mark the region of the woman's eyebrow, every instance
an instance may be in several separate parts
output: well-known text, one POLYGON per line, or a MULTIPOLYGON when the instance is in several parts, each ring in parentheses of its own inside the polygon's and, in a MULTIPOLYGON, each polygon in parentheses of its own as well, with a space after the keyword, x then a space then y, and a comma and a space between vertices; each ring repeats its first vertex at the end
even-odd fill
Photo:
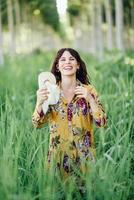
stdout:
MULTIPOLYGON (((71 58, 75 58, 72 56, 68 57, 71 58)), ((62 57, 59 59, 65 58, 67 57, 62 57)))

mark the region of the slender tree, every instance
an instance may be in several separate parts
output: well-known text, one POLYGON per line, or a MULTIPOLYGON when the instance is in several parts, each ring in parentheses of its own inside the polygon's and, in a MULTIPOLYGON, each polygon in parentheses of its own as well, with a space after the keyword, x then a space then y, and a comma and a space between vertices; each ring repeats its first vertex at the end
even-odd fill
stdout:
POLYGON ((3 41, 2 28, 2 23, 1 10, 1 3, 0 5, 0 65, 3 65, 4 63, 3 49, 3 41))
POLYGON ((104 51, 103 40, 102 24, 102 1, 100 0, 98 1, 97 2, 97 10, 96 15, 97 13, 97 20, 98 26, 96 27, 97 31, 97 40, 98 38, 97 42, 97 46, 98 52, 97 54, 99 59, 102 59, 104 51))
POLYGON ((107 27, 108 27, 107 30, 107 48, 111 50, 113 47, 113 24, 112 13, 111 4, 111 0, 104 0, 105 10, 106 17, 107 27))
POLYGON ((92 50, 95 55, 100 59, 102 59, 103 55, 104 48, 103 45, 103 41, 102 24, 102 2, 97 0, 92 0, 91 3, 91 18, 92 34, 92 50))
POLYGON ((9 52, 12 56, 15 52, 15 35, 14 26, 13 11, 13 4, 12 0, 7 0, 7 9, 8 23, 9 33, 10 37, 9 46, 9 52))
POLYGON ((130 4, 130 9, 131 11, 130 10, 131 16, 131 27, 134 28, 134 1, 131 1, 130 4))
POLYGON ((124 51, 123 35, 124 30, 124 26, 123 11, 123 1, 121 0, 115 0, 115 4, 116 18, 116 45, 119 50, 124 51))
POLYGON ((97 27, 96 18, 96 14, 95 13, 97 12, 96 7, 95 1, 93 0, 91 0, 91 4, 89 12, 90 12, 91 26, 92 27, 91 34, 91 47, 92 45, 91 50, 93 54, 96 54, 97 52, 97 39, 96 41, 97 36, 96 25, 97 27))
POLYGON ((14 0, 14 4, 15 18, 17 27, 19 27, 21 23, 20 9, 20 4, 19 0, 14 0))
POLYGON ((0 6, 0 65, 3 65, 4 63, 3 49, 3 41, 2 28, 2 23, 1 10, 1 4, 0 6))

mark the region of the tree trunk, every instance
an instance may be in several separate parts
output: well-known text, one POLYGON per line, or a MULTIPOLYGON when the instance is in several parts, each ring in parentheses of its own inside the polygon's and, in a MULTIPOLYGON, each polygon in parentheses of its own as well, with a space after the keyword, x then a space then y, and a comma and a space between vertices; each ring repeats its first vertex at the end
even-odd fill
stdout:
POLYGON ((91 46, 91 52, 95 55, 97 51, 97 44, 96 37, 97 39, 96 30, 96 25, 97 27, 96 20, 96 14, 95 16, 96 10, 95 1, 93 0, 91 0, 91 6, 89 12, 91 13, 90 17, 91 21, 91 28, 92 26, 91 35, 91 44, 92 48, 91 46))
POLYGON ((17 27, 19 27, 21 23, 20 13, 20 9, 19 0, 14 0, 15 16, 15 18, 17 27))
POLYGON ((101 2, 96 0, 92 0, 91 3, 91 16, 90 14, 91 18, 92 34, 91 38, 92 46, 92 53, 95 55, 100 59, 103 57, 103 38, 102 34, 103 36, 102 29, 102 13, 101 2))
POLYGON ((74 48, 79 49, 81 48, 81 43, 82 31, 80 25, 80 18, 78 17, 74 19, 73 31, 73 35, 74 45, 73 43, 74 47, 74 48))
POLYGON ((29 22, 29 5, 26 5, 28 4, 24 1, 22 5, 21 14, 23 24, 24 23, 28 24, 29 22))
POLYGON ((134 28, 134 2, 131 2, 131 9, 130 7, 131 11, 130 10, 131 13, 131 27, 134 28))
POLYGON ((117 47, 119 50, 124 51, 123 35, 123 27, 124 29, 123 24, 124 26, 123 19, 123 4, 122 0, 115 0, 115 4, 116 16, 116 43, 117 47))
POLYGON ((107 48, 111 50, 113 47, 113 29, 112 31, 113 27, 112 15, 111 8, 111 3, 110 5, 111 1, 109 0, 105 0, 105 6, 106 20, 108 26, 107 33, 107 48))
POLYGON ((97 54, 99 59, 101 60, 103 56, 104 51, 103 40, 102 24, 102 4, 100 0, 96 2, 98 3, 96 4, 97 8, 97 14, 96 12, 97 16, 97 24, 98 24, 96 28, 97 34, 97 49, 98 53, 97 54))
POLYGON ((4 63, 3 49, 3 38, 2 35, 3 37, 2 32, 2 25, 1 12, 1 4, 0 6, 0 65, 3 65, 4 63))
POLYGON ((13 12, 13 7, 12 0, 7 0, 7 8, 8 22, 9 33, 10 37, 9 46, 9 52, 12 56, 15 52, 15 42, 14 27, 13 12))

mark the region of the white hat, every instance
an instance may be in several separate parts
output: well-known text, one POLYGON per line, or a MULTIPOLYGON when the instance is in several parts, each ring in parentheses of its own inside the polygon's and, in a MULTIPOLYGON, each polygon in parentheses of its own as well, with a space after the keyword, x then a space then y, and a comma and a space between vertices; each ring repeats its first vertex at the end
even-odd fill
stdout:
POLYGON ((38 81, 39 87, 40 89, 44 87, 45 82, 48 81, 52 84, 56 84, 56 80, 54 75, 50 72, 41 72, 38 77, 38 81))

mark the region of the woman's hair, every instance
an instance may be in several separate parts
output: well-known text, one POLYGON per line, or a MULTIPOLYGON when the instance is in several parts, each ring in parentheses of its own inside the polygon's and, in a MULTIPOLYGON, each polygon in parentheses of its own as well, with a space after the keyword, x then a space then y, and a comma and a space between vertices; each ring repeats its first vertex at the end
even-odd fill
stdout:
POLYGON ((79 68, 76 73, 76 79, 77 79, 84 84, 90 84, 89 77, 88 73, 87 72, 86 66, 84 62, 81 58, 78 52, 71 48, 63 48, 58 51, 56 56, 52 65, 51 72, 55 75, 56 81, 58 84, 61 80, 61 74, 57 67, 58 67, 58 63, 60 58, 64 52, 64 51, 68 51, 77 61, 79 65, 79 68))

